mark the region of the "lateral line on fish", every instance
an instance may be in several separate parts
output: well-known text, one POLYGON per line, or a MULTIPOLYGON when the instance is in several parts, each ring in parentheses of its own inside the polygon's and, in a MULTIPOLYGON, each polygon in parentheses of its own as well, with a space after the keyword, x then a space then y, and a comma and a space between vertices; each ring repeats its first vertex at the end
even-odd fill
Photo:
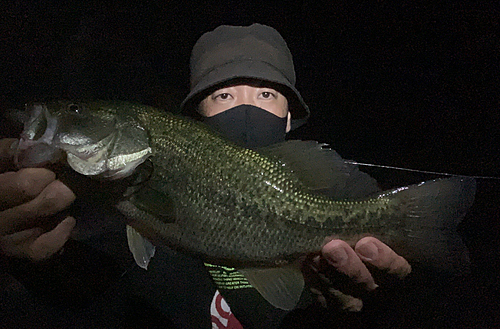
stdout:
POLYGON ((490 176, 483 176, 467 175, 463 175, 448 173, 439 172, 422 170, 412 169, 393 166, 374 164, 367 163, 363 163, 352 160, 346 160, 345 163, 356 165, 372 167, 375 167, 387 169, 391 169, 404 171, 421 173, 441 175, 448 176, 461 177, 465 177, 479 179, 485 179, 500 180, 500 177, 490 176))

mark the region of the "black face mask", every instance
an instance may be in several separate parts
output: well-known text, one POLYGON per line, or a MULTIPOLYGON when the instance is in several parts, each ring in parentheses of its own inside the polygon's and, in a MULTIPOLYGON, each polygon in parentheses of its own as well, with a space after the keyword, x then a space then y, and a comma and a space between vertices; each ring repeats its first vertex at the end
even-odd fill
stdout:
POLYGON ((209 126, 223 134, 225 137, 239 145, 248 148, 255 148, 262 147, 284 141, 286 132, 287 117, 281 118, 261 108, 247 104, 243 104, 227 110, 211 117, 206 117, 202 120, 209 126))

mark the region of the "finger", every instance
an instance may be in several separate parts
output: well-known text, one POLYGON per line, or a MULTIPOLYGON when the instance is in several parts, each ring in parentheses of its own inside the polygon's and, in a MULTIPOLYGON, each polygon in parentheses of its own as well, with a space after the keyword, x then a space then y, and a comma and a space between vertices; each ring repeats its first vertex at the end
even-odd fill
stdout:
POLYGON ((39 236, 44 232, 39 228, 34 228, 18 232, 13 234, 0 237, 0 252, 5 255, 15 257, 23 258, 27 256, 25 245, 29 245, 31 243, 39 236))
POLYGON ((60 181, 54 181, 47 186, 35 199, 21 205, 0 212, 0 235, 8 234, 20 229, 24 229, 34 224, 36 219, 46 217, 54 214, 68 207, 75 199, 73 192, 60 181))
POLYGON ((35 261, 39 261, 49 257, 61 249, 69 238, 70 234, 76 223, 75 219, 72 217, 68 217, 57 225, 52 231, 42 234, 42 230, 39 228, 35 228, 0 237, 0 248, 4 255, 21 258, 29 258, 35 261))
POLYGON ((355 282, 364 285, 369 290, 373 290, 378 287, 375 283, 373 278, 367 268, 352 248, 345 242, 341 240, 332 240, 325 245, 322 249, 322 254, 329 264, 336 268, 340 272, 346 275, 355 282))
POLYGON ((329 293, 335 297, 337 301, 341 304, 343 310, 349 311, 352 312, 358 312, 362 310, 363 304, 362 300, 354 297, 350 295, 345 294, 342 292, 333 288, 329 288, 329 293))
POLYGON ((41 235, 30 245, 27 253, 30 258, 35 261, 39 261, 47 258, 51 256, 62 248, 69 238, 72 230, 75 227, 76 221, 73 217, 68 217, 57 225, 53 230, 41 235))
POLYGON ((9 172, 0 174, 0 210, 8 209, 26 202, 33 199, 45 189, 56 178, 54 173, 46 169, 38 168, 28 168, 13 172, 9 172))
POLYGON ((411 272, 411 267, 405 259, 397 254, 388 246, 377 239, 372 237, 367 237, 358 241, 355 247, 355 251, 363 261, 372 265, 379 269, 386 271, 388 273, 396 275, 401 278, 403 278, 411 272))
POLYGON ((38 228, 33 228, 0 237, 0 244, 7 246, 13 246, 18 245, 24 243, 28 240, 33 240, 39 236, 43 233, 43 229, 36 227, 38 228))
POLYGON ((319 290, 314 288, 310 288, 311 292, 315 295, 319 303, 326 309, 329 305, 331 309, 339 307, 343 310, 353 312, 357 312, 361 311, 364 302, 360 299, 344 293, 338 290, 333 288, 329 288, 327 292, 323 292, 319 290), (328 295, 325 297, 325 293, 328 295))
POLYGON ((310 290, 316 297, 317 301, 320 303, 323 308, 327 308, 328 306, 328 305, 327 301, 325 297, 321 291, 315 288, 311 287, 310 290))
POLYGON ((41 228, 33 228, 27 230, 0 237, 0 249, 1 253, 8 256, 20 258, 24 258, 28 257, 28 247, 36 238, 40 236, 43 232, 41 228))

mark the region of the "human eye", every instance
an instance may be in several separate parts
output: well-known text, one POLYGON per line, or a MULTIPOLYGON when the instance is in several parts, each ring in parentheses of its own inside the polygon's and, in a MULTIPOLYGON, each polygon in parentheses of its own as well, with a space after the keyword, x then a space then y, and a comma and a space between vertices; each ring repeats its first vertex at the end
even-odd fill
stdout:
POLYGON ((266 99, 276 99, 277 97, 277 93, 275 91, 271 90, 265 90, 260 93, 259 98, 266 99))
POLYGON ((223 101, 232 99, 232 95, 230 93, 224 92, 220 92, 222 93, 217 93, 212 96, 212 99, 218 101, 223 101))
POLYGON ((221 93, 223 94, 219 94, 217 97, 223 100, 229 99, 232 96, 228 93, 221 93))

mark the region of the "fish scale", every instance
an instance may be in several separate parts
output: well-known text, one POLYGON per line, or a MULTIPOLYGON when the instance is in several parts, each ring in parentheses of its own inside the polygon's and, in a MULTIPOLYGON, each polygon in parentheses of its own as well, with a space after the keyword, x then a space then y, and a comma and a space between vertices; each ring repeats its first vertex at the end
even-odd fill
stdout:
MULTIPOLYGON (((202 245, 193 242, 189 234, 182 234, 187 239, 179 241, 182 246, 190 245, 193 251, 219 259, 226 259, 265 264, 300 254, 319 250, 326 236, 333 235, 350 239, 355 234, 371 233, 381 235, 381 230, 391 229, 386 225, 380 225, 381 217, 395 217, 399 199, 379 198, 360 201, 334 201, 308 192, 291 172, 280 161, 263 156, 256 152, 230 144, 199 124, 167 113, 144 111, 137 116, 148 129, 152 143, 153 155, 151 159, 155 168, 164 168, 164 170, 156 170, 151 179, 161 181, 166 179, 165 173, 180 177, 191 187, 164 185, 164 193, 173 199, 175 204, 184 205, 183 213, 190 214, 178 220, 179 227, 189 227, 189 231, 197 236, 207 235, 202 245), (199 197, 188 192, 202 189, 207 200, 201 202, 199 197), (198 209, 200 204, 213 206, 212 211, 207 216, 202 209, 198 209), (241 203, 242 197, 252 203, 241 203), (206 224, 213 230, 203 229, 206 224), (253 241, 260 241, 256 247, 253 241)), ((393 230, 404 228, 404 223, 397 218, 392 220, 388 219, 383 223, 391 223, 393 230)))

